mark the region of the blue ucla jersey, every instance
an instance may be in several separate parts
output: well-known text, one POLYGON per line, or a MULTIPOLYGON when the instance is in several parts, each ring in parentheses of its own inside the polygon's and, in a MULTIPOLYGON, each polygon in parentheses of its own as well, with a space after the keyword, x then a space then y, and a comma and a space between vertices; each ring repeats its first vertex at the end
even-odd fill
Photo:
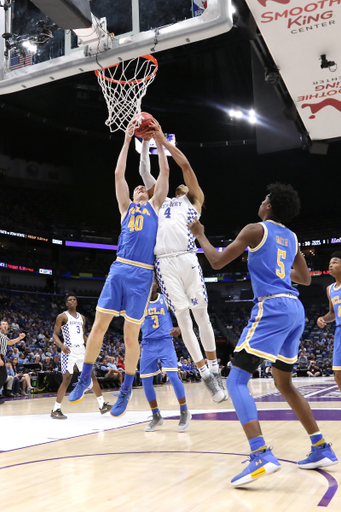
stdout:
POLYGON ((298 292, 292 285, 290 275, 292 266, 298 250, 298 243, 296 235, 290 230, 281 224, 269 220, 261 223, 264 229, 264 233, 263 238, 259 245, 253 249, 249 248, 248 266, 250 273, 253 291, 255 300, 259 297, 282 293, 290 293, 299 296, 298 292))
POLYGON ((341 326, 341 287, 337 288, 336 287, 336 283, 333 283, 330 288, 329 290, 329 294, 331 302, 332 302, 335 315, 335 321, 337 326, 341 326))
POLYGON ((144 322, 141 327, 142 333, 142 345, 146 342, 151 341, 167 339, 171 340, 170 331, 173 327, 173 325, 170 313, 167 308, 167 305, 164 297, 162 294, 158 294, 158 298, 154 301, 150 301, 147 308, 147 313, 145 317, 144 322))
POLYGON ((130 203, 127 213, 122 223, 117 252, 117 257, 122 261, 127 260, 142 263, 148 265, 154 265, 154 250, 158 225, 158 217, 155 211, 149 202, 142 205, 134 203, 130 203))

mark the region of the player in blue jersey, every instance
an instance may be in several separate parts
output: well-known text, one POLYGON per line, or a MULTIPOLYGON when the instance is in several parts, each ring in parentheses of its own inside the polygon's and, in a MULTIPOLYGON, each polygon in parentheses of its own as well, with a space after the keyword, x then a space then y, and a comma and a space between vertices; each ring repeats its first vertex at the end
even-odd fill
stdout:
POLYGON ((317 319, 317 323, 320 328, 324 328, 328 322, 336 321, 336 327, 334 339, 333 360, 332 368, 334 372, 334 378, 341 392, 341 251, 336 251, 331 256, 329 264, 329 273, 335 278, 335 282, 327 288, 327 296, 329 300, 329 310, 327 314, 317 319))
POLYGON ((121 216, 121 229, 116 260, 112 265, 100 296, 96 310, 95 320, 88 338, 82 373, 75 389, 69 396, 69 401, 73 403, 80 401, 91 380, 90 375, 92 367, 98 356, 102 345, 103 339, 113 317, 121 315, 125 318, 124 327, 125 357, 125 376, 117 402, 113 406, 110 413, 114 416, 120 416, 124 414, 131 396, 132 385, 140 353, 138 338, 141 324, 144 318, 146 307, 149 301, 153 279, 154 259, 154 249, 157 231, 159 210, 167 195, 168 189, 169 167, 161 142, 163 134, 160 125, 155 121, 152 126, 155 131, 155 140, 158 148, 160 173, 155 187, 154 197, 149 200, 148 193, 144 186, 139 186, 135 188, 131 202, 129 189, 125 176, 127 156, 131 138, 126 132, 124 143, 118 159, 115 174, 116 196, 121 216))
POLYGON ((279 462, 266 445, 259 423, 255 402, 248 389, 248 381, 263 359, 272 361, 272 373, 276 386, 293 410, 311 438, 312 450, 306 459, 298 462, 298 466, 303 469, 312 469, 336 464, 338 460, 331 448, 325 441, 317 425, 308 402, 292 384, 292 370, 298 354, 299 341, 304 329, 305 317, 303 305, 297 298, 299 292, 291 286, 291 281, 309 286, 311 279, 310 273, 303 256, 299 250, 296 235, 281 223, 289 221, 299 213, 300 203, 297 193, 291 186, 276 183, 268 186, 268 194, 260 206, 258 214, 263 222, 246 225, 234 241, 222 252, 218 252, 209 242, 204 233, 204 227, 199 221, 195 221, 189 226, 202 248, 213 269, 220 269, 238 257, 249 247, 249 257, 248 264, 254 295, 255 304, 248 324, 243 331, 235 350, 232 369, 227 380, 227 386, 237 414, 249 442, 251 450, 249 464, 242 473, 233 478, 231 482, 233 486, 241 486, 254 481, 260 477, 278 471, 281 467, 279 462))
POLYGON ((154 279, 151 298, 147 309, 147 313, 141 328, 142 334, 140 372, 143 384, 144 391, 152 411, 153 415, 152 420, 145 429, 146 433, 156 431, 156 427, 164 424, 156 399, 156 394, 153 385, 153 377, 161 372, 158 366, 158 361, 161 361, 162 369, 166 372, 175 392, 180 405, 180 420, 178 426, 178 431, 183 432, 188 429, 191 418, 191 414, 188 410, 186 401, 184 385, 179 378, 178 373, 176 353, 173 344, 172 336, 180 336, 180 328, 173 326, 172 320, 164 296, 157 292, 158 284, 154 279))

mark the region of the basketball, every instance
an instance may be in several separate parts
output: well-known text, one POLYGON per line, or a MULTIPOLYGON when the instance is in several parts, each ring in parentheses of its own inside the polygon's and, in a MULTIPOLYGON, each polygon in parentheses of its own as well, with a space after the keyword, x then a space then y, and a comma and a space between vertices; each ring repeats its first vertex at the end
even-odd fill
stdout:
POLYGON ((150 129, 150 124, 155 120, 151 114, 145 112, 141 112, 142 118, 142 119, 141 123, 139 127, 135 129, 134 133, 136 137, 139 137, 143 139, 145 135, 150 129))

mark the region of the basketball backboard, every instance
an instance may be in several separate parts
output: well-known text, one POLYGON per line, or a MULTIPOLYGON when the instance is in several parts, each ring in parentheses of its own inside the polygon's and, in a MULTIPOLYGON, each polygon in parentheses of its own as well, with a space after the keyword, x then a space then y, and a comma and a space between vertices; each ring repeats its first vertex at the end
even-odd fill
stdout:
POLYGON ((5 37, 0 40, 0 94, 6 94, 56 80, 108 66, 147 54, 156 54, 160 51, 187 44, 212 37, 228 31, 232 28, 231 0, 173 0, 168 2, 145 0, 90 0, 93 25, 89 29, 71 30, 62 30, 29 0, 6 0, 7 7, 0 10, 0 28, 5 37))

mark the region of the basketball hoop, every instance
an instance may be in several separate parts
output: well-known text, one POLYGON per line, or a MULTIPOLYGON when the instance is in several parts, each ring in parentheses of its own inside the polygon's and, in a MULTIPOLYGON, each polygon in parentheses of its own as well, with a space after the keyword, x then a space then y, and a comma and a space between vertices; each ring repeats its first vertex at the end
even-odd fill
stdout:
POLYGON ((109 116, 105 123, 109 128, 112 133, 120 129, 125 133, 129 125, 129 135, 133 135, 134 130, 140 125, 142 119, 141 112, 141 105, 142 99, 145 95, 148 87, 154 80, 158 67, 158 62, 152 55, 145 55, 131 60, 96 70, 95 73, 97 77, 107 104, 108 112, 109 116))

